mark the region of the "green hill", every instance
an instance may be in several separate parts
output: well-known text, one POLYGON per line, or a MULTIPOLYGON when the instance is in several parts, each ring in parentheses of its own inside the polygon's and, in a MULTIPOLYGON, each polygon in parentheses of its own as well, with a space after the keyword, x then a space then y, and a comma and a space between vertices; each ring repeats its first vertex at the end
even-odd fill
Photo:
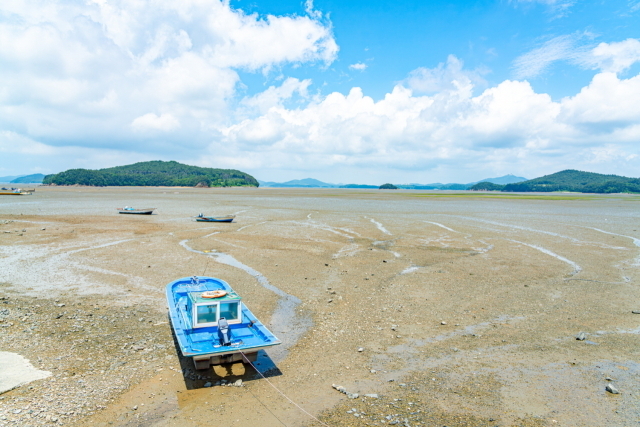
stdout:
POLYGON ((573 170, 567 170, 522 182, 509 184, 505 185, 502 191, 515 192, 548 192, 561 191, 591 193, 640 193, 640 179, 636 178, 630 178, 614 175, 609 175, 573 170))
POLYGON ((46 175, 40 174, 33 174, 31 175, 30 175, 18 177, 10 181, 10 183, 41 183, 46 175))
POLYGON ((469 190, 474 191, 499 191, 503 190, 504 186, 504 185, 494 183, 486 181, 482 181, 482 182, 477 183, 470 187, 469 190))
POLYGON ((237 170, 206 168, 191 166, 172 161, 148 161, 122 166, 97 170, 81 169, 71 169, 57 174, 44 176, 43 184, 67 185, 114 186, 192 186, 219 187, 242 186, 251 186, 258 187, 258 182, 253 176, 237 170))

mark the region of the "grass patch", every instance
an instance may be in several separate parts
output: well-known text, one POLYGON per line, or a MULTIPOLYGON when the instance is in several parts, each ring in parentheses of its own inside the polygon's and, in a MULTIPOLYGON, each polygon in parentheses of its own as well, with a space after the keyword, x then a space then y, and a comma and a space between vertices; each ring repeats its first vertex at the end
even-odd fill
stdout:
POLYGON ((440 198, 480 198, 503 199, 534 200, 591 200, 601 198, 597 196, 575 195, 540 195, 538 194, 534 195, 512 194, 473 194, 469 193, 443 194, 436 194, 431 193, 427 194, 415 194, 410 196, 415 197, 440 198))

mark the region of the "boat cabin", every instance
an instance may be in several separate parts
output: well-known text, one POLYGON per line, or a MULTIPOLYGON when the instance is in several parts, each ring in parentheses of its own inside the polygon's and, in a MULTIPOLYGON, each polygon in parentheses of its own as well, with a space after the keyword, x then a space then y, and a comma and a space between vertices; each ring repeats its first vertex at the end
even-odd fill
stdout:
POLYGON ((192 313, 192 322, 193 328, 197 328, 217 326, 220 319, 225 319, 228 324, 238 324, 242 322, 241 299, 235 292, 231 292, 219 298, 202 298, 202 292, 190 292, 188 300, 188 312, 192 313))

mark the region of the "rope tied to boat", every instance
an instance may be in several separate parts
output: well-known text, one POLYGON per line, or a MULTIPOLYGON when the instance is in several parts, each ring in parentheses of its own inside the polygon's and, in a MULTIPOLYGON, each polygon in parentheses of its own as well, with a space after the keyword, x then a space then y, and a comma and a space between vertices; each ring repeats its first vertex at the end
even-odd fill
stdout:
POLYGON ((313 415, 308 412, 300 406, 287 396, 281 391, 262 374, 256 367, 246 356, 241 350, 240 353, 246 362, 251 365, 256 372, 272 387, 280 394, 301 411, 307 415, 312 418, 325 427, 329 427, 330 426, 323 422, 313 415))

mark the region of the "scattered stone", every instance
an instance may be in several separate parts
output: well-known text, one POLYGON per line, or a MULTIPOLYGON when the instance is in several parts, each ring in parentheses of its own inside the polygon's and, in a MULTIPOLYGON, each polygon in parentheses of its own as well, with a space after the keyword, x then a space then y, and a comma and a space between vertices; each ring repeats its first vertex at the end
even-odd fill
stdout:
POLYGON ((348 398, 352 399, 356 399, 360 396, 359 395, 358 393, 352 393, 348 391, 342 386, 337 385, 333 384, 332 387, 338 391, 342 393, 347 395, 348 398))
POLYGON ((242 387, 243 383, 242 379, 239 379, 235 381, 234 386, 238 387, 242 387))
POLYGON ((361 347, 356 351, 361 352, 365 351, 364 350, 364 349, 365 348, 361 347))
POLYGON ((326 302, 331 303, 333 302, 333 299, 330 299, 326 302))
POLYGON ((586 333, 582 332, 581 332, 576 336, 576 340, 583 341, 586 339, 586 333))
POLYGON ((212 383, 210 382, 206 382, 204 385, 205 388, 211 387, 212 385, 212 383))
POLYGON ((137 410, 138 408, 137 404, 135 407, 134 405, 132 409, 134 410, 137 410))
POLYGON ((378 394, 372 393, 374 394, 366 394, 363 396, 370 398, 377 399, 379 398, 378 394))
POLYGON ((640 314, 640 310, 632 310, 632 313, 635 314, 640 314))
POLYGON ((441 325, 447 325, 447 322, 445 321, 441 321, 441 325))
POLYGON ((612 384, 607 384, 606 389, 605 387, 606 391, 607 391, 612 394, 620 394, 619 390, 612 384))
POLYGON ((613 381, 613 378, 609 377, 606 377, 605 380, 608 381, 613 381))

